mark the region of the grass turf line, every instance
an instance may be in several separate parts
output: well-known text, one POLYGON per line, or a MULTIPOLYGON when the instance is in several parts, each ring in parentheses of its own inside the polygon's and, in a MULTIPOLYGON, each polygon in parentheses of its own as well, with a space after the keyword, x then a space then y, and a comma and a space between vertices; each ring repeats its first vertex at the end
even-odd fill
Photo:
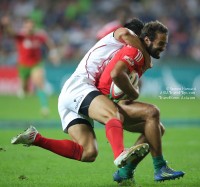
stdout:
MULTIPOLYGON (((113 155, 105 137, 104 130, 102 129, 97 129, 95 130, 97 137, 99 150, 99 154, 95 162, 91 163, 83 163, 65 158, 38 147, 24 147, 21 145, 10 145, 10 139, 24 130, 0 130, 0 138, 1 136, 0 147, 4 149, 0 151, 0 187, 25 187, 29 186, 34 187, 38 187, 42 186, 49 187, 61 187, 65 186, 70 187, 110 187, 119 186, 114 182, 112 180, 112 175, 117 169, 113 163, 113 155), (25 176, 26 178, 22 180, 25 176)), ((150 155, 141 162, 138 167, 135 175, 136 183, 144 187, 161 186, 166 187, 170 187, 174 186, 179 187, 195 187, 200 186, 199 175, 200 177, 200 172, 199 168, 200 162, 199 158, 200 152, 200 139, 199 141, 200 128, 195 127, 191 128, 187 127, 181 128, 166 127, 166 132, 163 138, 163 149, 164 155, 173 169, 178 170, 182 170, 186 173, 184 177, 179 180, 172 181, 166 181, 163 183, 157 183, 153 181, 153 169, 152 160, 150 155)), ((49 138, 62 139, 70 138, 60 129, 46 129, 38 128, 39 132, 44 136, 49 138)), ((125 132, 125 147, 131 147, 138 136, 138 134, 129 133, 125 132)))
MULTIPOLYGON (((0 96, 0 120, 31 120, 38 119, 36 120, 44 119, 40 114, 40 109, 39 102, 38 98, 34 95, 32 96, 27 96, 23 99, 20 99, 14 96, 0 96)), ((139 101, 145 102, 149 103, 154 104, 160 109, 161 113, 161 119, 164 118, 172 118, 191 119, 196 118, 200 118, 199 113, 200 99, 191 100, 181 100, 183 99, 175 100, 162 100, 158 98, 139 98, 139 101)), ((53 120, 60 120, 58 112, 58 95, 54 95, 48 98, 50 112, 51 110, 49 117, 46 119, 53 120)))

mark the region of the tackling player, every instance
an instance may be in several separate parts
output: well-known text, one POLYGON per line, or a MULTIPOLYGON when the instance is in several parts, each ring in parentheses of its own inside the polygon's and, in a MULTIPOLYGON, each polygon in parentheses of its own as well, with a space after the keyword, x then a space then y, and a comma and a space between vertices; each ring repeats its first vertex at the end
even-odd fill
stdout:
POLYGON ((51 61, 55 64, 59 63, 58 55, 54 43, 43 30, 34 30, 34 22, 30 19, 26 19, 24 22, 23 29, 19 32, 12 28, 9 18, 6 16, 2 18, 1 23, 3 25, 3 29, 7 34, 11 36, 15 39, 17 43, 18 57, 18 69, 20 81, 21 88, 18 92, 18 96, 22 97, 27 90, 29 77, 31 79, 32 83, 36 86, 37 90, 37 94, 39 98, 41 107, 41 112, 45 117, 49 112, 46 94, 44 90, 44 78, 45 80, 44 70, 41 57, 41 49, 40 49, 42 44, 46 44, 50 51, 49 56, 51 61))
MULTIPOLYGON (((136 145, 143 143, 148 143, 150 147, 150 151, 152 156, 154 168, 155 169, 154 178, 155 181, 161 181, 179 178, 185 174, 181 171, 176 171, 167 166, 167 162, 164 158, 162 152, 161 141, 161 137, 164 133, 164 128, 160 121, 160 115, 159 110, 157 107, 150 104, 136 101, 127 101, 119 101, 117 105, 119 109, 120 114, 123 114, 124 118, 124 129, 130 132, 138 132, 142 134, 138 139, 135 144, 136 145)), ((110 88, 112 81, 126 94, 133 100, 139 96, 139 91, 133 87, 128 76, 133 70, 137 71, 140 78, 142 75, 142 68, 144 64, 144 59, 142 54, 139 49, 129 46, 124 46, 115 56, 106 67, 103 72, 100 78, 99 83, 97 87, 104 95, 110 95, 110 88)), ((168 41, 168 31, 166 27, 162 25, 158 22, 150 22, 145 25, 140 36, 150 54, 155 58, 160 58, 160 52, 164 51, 166 45, 168 41)), ((115 181, 121 183, 125 183, 129 180, 133 181, 133 175, 137 165, 147 154, 142 157, 134 160, 122 168, 115 172, 113 176, 115 181)))
POLYGON ((137 150, 135 146, 128 150, 124 150, 123 139, 123 131, 122 126, 123 116, 119 114, 118 110, 112 101, 98 91, 95 85, 98 85, 98 80, 104 68, 117 51, 125 45, 128 44, 133 45, 141 49, 146 54, 146 66, 143 66, 144 70, 150 67, 151 63, 149 55, 143 47, 143 45, 136 35, 131 30, 141 33, 141 26, 143 29, 143 24, 139 19, 134 19, 129 23, 127 28, 121 28, 103 38, 87 53, 70 79, 67 80, 60 94, 59 99, 58 106, 64 132, 68 133, 73 140, 53 140, 41 136, 34 127, 30 127, 27 131, 13 138, 11 142, 14 144, 32 144, 49 150, 65 157, 86 162, 91 162, 96 159, 98 152, 97 144, 95 134, 93 128, 93 119, 94 119, 106 124, 106 134, 111 144, 114 154, 115 163, 118 167, 122 167, 129 160, 142 155, 148 150, 148 144, 139 145, 137 150))

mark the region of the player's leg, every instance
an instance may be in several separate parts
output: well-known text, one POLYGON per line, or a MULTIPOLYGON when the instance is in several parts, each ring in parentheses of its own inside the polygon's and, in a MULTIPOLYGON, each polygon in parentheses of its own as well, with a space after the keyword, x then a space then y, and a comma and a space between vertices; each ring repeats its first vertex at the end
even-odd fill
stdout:
POLYGON ((119 108, 120 112, 124 115, 124 129, 131 132, 138 132, 144 134, 146 138, 149 143, 150 149, 153 158, 154 157, 161 156, 162 154, 161 138, 160 119, 160 113, 158 108, 154 105, 149 104, 136 101, 131 102, 127 101, 120 101, 119 104, 119 108))
MULTIPOLYGON (((137 158, 128 163, 125 167, 121 168, 117 171, 114 174, 114 180, 121 183, 121 184, 126 185, 135 183, 134 176, 134 172, 138 164, 148 155, 149 151, 149 150, 143 155, 145 156, 139 157, 137 158)), ((144 134, 141 134, 137 140, 134 145, 136 146, 137 145, 145 143, 149 143, 146 138, 144 134)), ((140 129, 142 128, 137 129, 137 128, 135 124, 135 128, 131 128, 127 130, 130 132, 139 132, 141 131, 140 129)), ((163 135, 165 131, 165 129, 161 122, 160 124, 161 134, 163 135)), ((142 124, 139 125, 142 126, 142 124)))
POLYGON ((87 116, 104 124, 105 124, 106 134, 106 136, 111 145, 112 149, 114 153, 114 159, 115 159, 114 163, 119 167, 121 167, 128 162, 124 160, 122 164, 122 160, 121 160, 123 156, 130 154, 131 156, 131 150, 133 154, 129 159, 131 159, 130 160, 137 155, 138 156, 142 155, 145 148, 147 147, 138 146, 138 150, 132 148, 126 151, 124 150, 123 137, 123 128, 122 124, 123 120, 123 115, 120 114, 116 105, 108 98, 104 95, 99 95, 99 91, 93 91, 88 94, 82 103, 80 107, 79 112, 87 116))
MULTIPOLYGON (((144 134, 142 133, 137 140, 134 145, 135 145, 135 146, 139 144, 148 143, 148 142, 144 134)), ((140 163, 138 162, 141 162, 144 158, 145 157, 146 157, 149 152, 150 151, 146 152, 144 156, 142 157, 137 158, 132 161, 133 162, 130 162, 136 166, 140 163)), ((162 123, 160 123, 160 128, 162 137, 164 135, 165 129, 162 123)), ((133 128, 128 130, 130 132, 137 132, 137 130, 133 128)))
POLYGON ((64 139, 66 140, 61 140, 51 139, 44 137, 39 133, 38 132, 35 127, 31 126, 24 132, 25 133, 20 134, 12 139, 11 142, 13 144, 23 144, 28 146, 33 145, 43 148, 59 155, 68 158, 78 160, 80 161, 81 160, 82 152, 82 146, 70 140, 64 139))
POLYGON ((114 159, 115 159, 124 151, 123 136, 123 129, 122 125, 123 117, 119 112, 117 106, 108 98, 104 95, 103 95, 98 91, 94 91, 89 93, 83 101, 80 107, 79 112, 85 115, 106 125, 106 136, 111 145, 112 149, 114 153, 114 159))
POLYGON ((82 124, 78 124, 75 122, 73 126, 70 126, 69 130, 68 128, 68 132, 72 140, 73 141, 82 146, 83 148, 81 159, 82 162, 91 162, 95 161, 96 158, 98 154, 98 147, 96 137, 93 129, 90 125, 83 122, 82 124))
POLYGON ((20 86, 17 92, 17 96, 20 98, 23 98, 25 94, 28 90, 28 80, 30 76, 30 68, 25 67, 21 65, 19 65, 18 68, 18 74, 20 82, 19 86, 20 84, 20 86))
POLYGON ((24 133, 20 134, 12 139, 10 143, 17 144, 34 145, 45 149, 64 157, 77 160, 80 161, 86 162, 90 162, 94 161, 97 155, 98 150, 97 148, 97 144, 95 134, 93 130, 91 122, 81 116, 80 115, 68 110, 64 109, 61 107, 59 107, 59 113, 61 118, 63 129, 64 132, 69 133, 69 134, 72 139, 73 140, 66 140, 68 139, 61 140, 51 139, 44 137, 33 127, 28 128, 24 133))
POLYGON ((32 144, 51 151, 59 155, 63 156, 67 158, 78 160, 84 162, 91 162, 95 161, 96 158, 98 153, 98 148, 95 134, 92 127, 91 126, 90 122, 86 120, 81 118, 79 118, 72 120, 68 125, 68 132, 72 140, 55 140, 46 138, 41 136, 42 135, 37 135, 35 140, 32 144))
POLYGON ((110 143, 114 153, 115 162, 114 160, 114 164, 121 168, 123 164, 126 164, 127 160, 137 156, 137 155, 141 154, 142 148, 138 150, 131 149, 127 150, 124 150, 123 137, 123 130, 122 123, 123 117, 118 111, 118 109, 114 103, 108 98, 100 93, 95 86, 85 83, 83 79, 77 76, 78 77, 71 77, 65 84, 63 88, 59 98, 59 102, 67 109, 67 108, 76 113, 82 114, 90 118, 98 121, 106 125, 106 134, 107 138, 110 143))
POLYGON ((96 88, 95 86, 85 83, 84 83, 82 79, 78 77, 71 77, 65 84, 61 92, 59 99, 59 103, 62 103, 63 106, 78 114, 79 113, 89 117, 98 121, 102 123, 106 124, 106 134, 109 141, 110 142, 114 152, 115 158, 119 156, 122 152, 124 150, 123 137, 123 133, 122 122, 120 118, 120 115, 117 108, 114 103, 105 96, 100 93, 96 88), (116 129, 116 134, 112 136, 113 132, 113 129, 116 129), (103 109, 100 105, 97 103, 102 103, 103 109), (115 139, 113 138, 116 137, 115 139))
MULTIPOLYGON (((154 155, 154 149, 152 150, 152 146, 151 137, 149 142, 147 138, 146 139, 145 129, 144 131, 146 123, 150 123, 149 125, 158 123, 156 118, 160 117, 155 113, 157 113, 156 109, 153 105, 137 102, 123 101, 118 102, 120 112, 124 115, 124 129, 130 132, 138 132, 143 134, 139 137, 139 138, 135 144, 136 145, 139 143, 146 143, 148 142, 150 146, 150 151, 151 149, 154 155), (150 116, 155 117, 155 119, 148 120, 148 116, 150 119, 150 116), (152 108, 152 110, 150 113, 150 108, 152 108), (154 112, 155 114, 152 113, 154 112)), ((146 156, 148 152, 142 156, 144 157, 134 159, 133 161, 128 163, 125 167, 115 172, 114 176, 114 180, 120 182, 122 182, 124 178, 125 180, 123 181, 127 182, 126 179, 131 179, 132 181, 133 173, 133 172, 137 166, 138 163, 146 156)), ((161 149, 159 146, 153 144, 158 150, 155 151, 159 154, 162 154, 161 149)), ((148 135, 149 132, 147 132, 147 137, 152 135, 148 135)), ((154 131, 151 128, 150 131, 154 131)), ((152 136, 157 136, 157 134, 152 136)), ((158 137, 157 140, 158 142, 158 137)))
POLYGON ((48 104, 47 97, 47 96, 44 90, 45 74, 44 68, 43 68, 41 64, 40 64, 36 65, 36 66, 32 68, 31 75, 31 80, 36 87, 36 92, 39 98, 41 109, 41 113, 45 116, 49 114, 48 104))
MULTIPOLYGON (((124 101, 120 101, 119 104, 120 111, 124 116, 124 129, 131 132, 138 132, 143 134, 138 138, 138 139, 135 145, 140 144, 138 143, 148 142, 150 146, 150 151, 152 155, 153 159, 154 169, 155 167, 156 172, 158 172, 164 167, 166 167, 166 162, 163 157, 162 152, 161 141, 161 137, 164 133, 164 128, 162 124, 160 122, 160 116, 159 109, 155 106, 150 104, 134 101, 135 102, 124 101)), ((119 173, 127 175, 129 173, 130 175, 133 171, 130 171, 135 169, 137 165, 144 157, 143 157, 136 159, 130 163, 118 172, 119 173)), ((179 172, 180 177, 181 176, 185 175, 184 174, 183 172, 179 172)), ((174 177, 178 177, 173 174, 173 177, 171 174, 171 178, 174 177)), ((163 180, 167 180, 170 178, 166 178, 163 180)))

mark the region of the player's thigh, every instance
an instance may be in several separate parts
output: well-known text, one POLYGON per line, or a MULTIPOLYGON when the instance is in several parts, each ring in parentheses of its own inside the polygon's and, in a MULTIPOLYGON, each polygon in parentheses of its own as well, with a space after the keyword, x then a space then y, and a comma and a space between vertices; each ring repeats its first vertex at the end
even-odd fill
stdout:
POLYGON ((139 126, 144 126, 146 122, 146 120, 155 114, 158 114, 159 116, 159 109, 154 105, 142 102, 136 101, 131 101, 123 100, 118 103, 120 113, 123 114, 124 118, 124 128, 126 128, 128 126, 138 125, 139 123, 139 126))
POLYGON ((123 117, 119 112, 117 105, 106 96, 104 95, 100 95, 96 97, 95 97, 90 104, 89 109, 88 107, 89 117, 91 117, 93 119, 105 124, 109 120, 114 118, 119 119, 123 121, 123 117))
POLYGON ((20 80, 20 86, 25 90, 27 87, 29 78, 30 78, 31 71, 30 68, 22 66, 23 65, 19 65, 18 68, 18 73, 20 80))
POLYGON ((104 95, 93 85, 87 83, 84 83, 85 80, 81 78, 77 77, 71 77, 65 84, 63 88, 59 97, 59 100, 65 107, 76 113, 80 113, 93 119, 105 124, 108 120, 114 118, 121 119, 116 105, 108 98, 104 95))
MULTIPOLYGON (((124 130, 129 131, 127 132, 140 133, 145 134, 145 130, 146 122, 142 122, 137 124, 131 125, 124 125, 124 130)), ((161 122, 159 126, 161 131, 162 136, 164 135, 165 129, 162 123, 161 122)))
POLYGON ((43 67, 38 65, 38 66, 32 68, 31 72, 31 76, 30 74, 32 82, 37 86, 42 88, 44 84, 44 80, 45 72, 43 67))

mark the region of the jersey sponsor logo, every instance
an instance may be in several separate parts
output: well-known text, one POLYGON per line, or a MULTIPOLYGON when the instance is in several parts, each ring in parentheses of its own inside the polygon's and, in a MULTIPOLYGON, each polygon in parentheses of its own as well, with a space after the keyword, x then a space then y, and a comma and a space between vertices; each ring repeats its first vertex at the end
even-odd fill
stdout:
POLYGON ((34 40, 32 41, 28 39, 25 39, 23 42, 23 46, 25 49, 38 48, 40 47, 40 41, 38 40, 34 40))
POLYGON ((30 40, 26 39, 23 41, 23 45, 25 49, 29 49, 32 48, 32 42, 30 40))
POLYGON ((134 65, 134 60, 128 56, 125 55, 123 58, 125 60, 132 66, 134 65))
POLYGON ((134 59, 135 61, 140 62, 142 60, 143 56, 142 52, 138 49, 138 53, 134 59))

